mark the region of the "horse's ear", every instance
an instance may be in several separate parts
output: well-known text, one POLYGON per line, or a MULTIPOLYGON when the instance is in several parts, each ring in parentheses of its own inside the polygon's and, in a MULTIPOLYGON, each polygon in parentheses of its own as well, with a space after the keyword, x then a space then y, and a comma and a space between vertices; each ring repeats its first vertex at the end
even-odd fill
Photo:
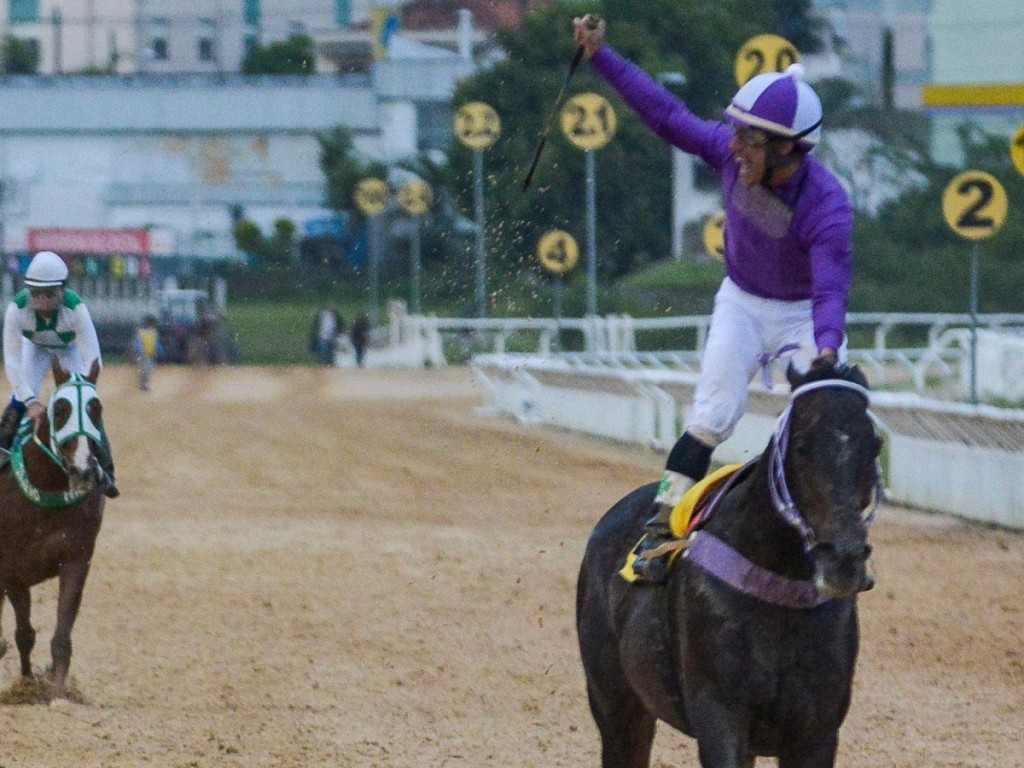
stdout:
POLYGON ((799 373, 791 359, 787 365, 785 374, 792 390, 795 390, 803 381, 807 375, 799 373))
POLYGON ((848 376, 849 380, 867 389, 870 389, 867 377, 858 365, 848 366, 848 376))
POLYGON ((97 382, 101 369, 99 358, 93 359, 93 361, 86 379, 93 384, 97 382))
POLYGON ((70 379, 70 372, 64 369, 56 356, 51 356, 51 367, 55 383, 59 386, 70 379))

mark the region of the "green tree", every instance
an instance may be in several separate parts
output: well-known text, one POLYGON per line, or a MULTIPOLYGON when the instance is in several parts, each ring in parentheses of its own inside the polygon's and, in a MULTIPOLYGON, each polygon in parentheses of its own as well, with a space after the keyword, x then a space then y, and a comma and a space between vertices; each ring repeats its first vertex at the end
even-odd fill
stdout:
POLYGON ((368 161, 360 157, 355 151, 351 130, 343 126, 339 126, 328 132, 317 134, 316 138, 320 146, 319 165, 325 177, 327 188, 325 204, 329 208, 336 211, 349 210, 354 208, 353 198, 355 189, 360 180, 369 177, 379 178, 385 180, 389 177, 387 165, 378 161, 368 161))
POLYGON ((274 267, 288 266, 297 256, 297 226, 288 218, 277 218, 273 224, 273 232, 267 237, 255 222, 248 219, 241 219, 234 224, 233 231, 236 246, 254 260, 257 264, 274 267))
POLYGON ((1019 257, 1020 242, 1024 242, 1024 218, 1018 204, 1024 197, 1024 178, 1013 168, 1007 140, 965 125, 959 132, 964 159, 958 168, 939 164, 923 156, 915 168, 927 178, 926 186, 908 191, 882 207, 874 218, 859 217, 855 230, 855 284, 850 306, 857 311, 903 311, 966 312, 969 307, 969 269, 971 244, 957 236, 947 225, 942 212, 942 195, 952 178, 964 169, 986 171, 1001 181, 1011 204, 1004 227, 980 244, 979 277, 979 303, 981 312, 1024 312, 1024 300, 1019 287, 1024 281, 1024 266, 1019 257))
POLYGON ((257 45, 247 54, 242 63, 242 73, 247 74, 288 75, 306 75, 316 73, 314 41, 308 35, 293 35, 284 41, 275 41, 265 46, 257 45))
POLYGON ((21 75, 37 73, 40 60, 39 46, 36 41, 23 39, 9 34, 3 39, 2 46, 3 69, 5 74, 21 75))

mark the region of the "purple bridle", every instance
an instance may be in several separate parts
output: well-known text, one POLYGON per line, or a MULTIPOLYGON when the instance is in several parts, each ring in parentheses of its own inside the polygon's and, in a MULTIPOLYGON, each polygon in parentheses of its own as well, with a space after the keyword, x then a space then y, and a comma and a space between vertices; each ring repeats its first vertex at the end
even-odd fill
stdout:
MULTIPOLYGON (((769 459, 769 488, 773 506, 783 519, 799 532, 804 543, 805 552, 809 552, 816 544, 815 535, 793 499, 785 477, 784 461, 788 446, 793 405, 798 397, 809 392, 826 388, 843 388, 853 390, 870 403, 870 393, 868 389, 856 383, 838 379, 829 379, 801 385, 792 392, 789 402, 779 418, 772 442, 769 459)), ((873 494, 873 501, 865 519, 865 524, 871 524, 882 494, 882 483, 880 471, 876 472, 877 481, 873 494)))
MULTIPOLYGON (((723 541, 705 530, 696 530, 689 538, 682 556, 738 591, 767 603, 789 608, 804 609, 820 606, 831 599, 820 592, 812 581, 794 580, 775 573, 753 563, 723 541)), ((815 535, 793 499, 785 479, 784 458, 788 445, 792 408, 795 400, 802 394, 827 387, 851 389, 870 401, 869 390, 853 382, 831 379, 798 386, 792 393, 789 402, 779 419, 770 448, 768 482, 773 506, 783 519, 799 531, 804 545, 805 553, 809 554, 815 545, 815 535)), ((872 504, 864 523, 870 525, 882 494, 881 475, 879 470, 872 504)), ((710 504, 716 505, 732 483, 727 483, 710 504)))

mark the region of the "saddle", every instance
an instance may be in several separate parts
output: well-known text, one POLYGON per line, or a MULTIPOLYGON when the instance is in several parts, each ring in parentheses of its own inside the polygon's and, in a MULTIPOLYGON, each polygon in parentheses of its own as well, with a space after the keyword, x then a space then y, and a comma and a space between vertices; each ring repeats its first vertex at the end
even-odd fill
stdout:
MULTIPOLYGON (((673 509, 670 518, 670 527, 676 540, 664 546, 665 551, 657 554, 669 554, 669 570, 673 567, 678 556, 687 546, 687 537, 707 520, 722 494, 738 477, 739 471, 747 465, 731 464, 722 467, 708 475, 688 490, 673 509)), ((637 542, 627 555, 625 563, 619 573, 624 580, 631 583, 638 579, 633 569, 637 549, 644 540, 646 533, 637 542)))

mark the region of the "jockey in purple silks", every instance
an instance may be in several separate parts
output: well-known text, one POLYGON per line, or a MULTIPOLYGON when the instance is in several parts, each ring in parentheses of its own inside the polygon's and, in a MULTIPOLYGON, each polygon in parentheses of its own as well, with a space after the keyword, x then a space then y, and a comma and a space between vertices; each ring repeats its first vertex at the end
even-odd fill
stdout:
POLYGON ((604 20, 592 27, 577 17, 573 34, 593 67, 656 134, 670 144, 702 159, 721 177, 725 211, 725 277, 716 297, 698 382, 684 432, 671 451, 633 568, 641 581, 662 582, 668 576, 665 556, 647 555, 672 539, 669 515, 684 493, 706 474, 714 448, 731 435, 746 406, 748 385, 758 369, 779 355, 790 353, 795 368, 806 371, 816 360, 833 365, 845 360, 845 318, 852 279, 852 239, 853 211, 849 197, 834 175, 809 153, 819 139, 823 108, 814 90, 801 79, 802 67, 794 64, 785 74, 771 73, 755 76, 738 91, 725 111, 726 122, 702 120, 643 71, 606 45, 604 20))

